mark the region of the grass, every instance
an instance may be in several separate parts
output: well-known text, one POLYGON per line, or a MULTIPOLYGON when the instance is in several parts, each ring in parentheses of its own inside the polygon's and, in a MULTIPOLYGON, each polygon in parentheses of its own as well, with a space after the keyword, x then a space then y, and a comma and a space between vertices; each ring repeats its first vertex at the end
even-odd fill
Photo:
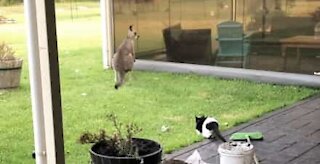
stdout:
MULTIPOLYGON (((90 145, 80 145, 77 140, 81 133, 87 130, 92 131, 105 127, 110 132, 112 128, 110 123, 106 122, 105 115, 110 112, 115 112, 123 122, 135 122, 144 129, 138 136, 148 138, 158 141, 163 145, 166 153, 201 140, 194 132, 194 116, 200 114, 214 115, 221 123, 223 131, 224 130, 262 115, 280 107, 288 105, 319 92, 309 88, 260 84, 245 81, 233 80, 222 80, 210 77, 187 74, 161 73, 137 71, 132 73, 124 87, 117 91, 113 89, 113 72, 103 70, 101 64, 100 36, 99 21, 97 16, 89 17, 84 16, 74 20, 67 19, 68 11, 58 9, 58 31, 60 70, 61 79, 64 134, 66 157, 66 163, 88 163, 89 159, 88 149, 90 145), (160 131, 162 125, 170 126, 170 130, 164 133, 160 131)), ((27 57, 26 52, 25 33, 21 6, 1 8, 11 14, 13 18, 22 19, 16 24, 10 24, 0 25, 0 38, 10 43, 16 50, 18 55, 24 59, 24 63, 20 88, 11 90, 0 90, 0 164, 19 163, 35 163, 30 154, 34 148, 33 141, 32 119, 27 57)))
MULTIPOLYGON (((105 115, 110 112, 114 112, 125 122, 133 121, 143 128, 143 132, 139 136, 153 139, 160 142, 168 152, 201 140, 194 132, 194 115, 201 114, 213 115, 221 121, 223 130, 260 116, 276 108, 293 103, 316 92, 311 89, 295 87, 288 87, 264 84, 259 84, 243 81, 226 81, 204 76, 163 73, 139 72, 133 72, 131 79, 118 91, 113 90, 113 75, 111 71, 102 71, 100 65, 95 65, 95 59, 84 64, 90 67, 82 68, 72 59, 64 59, 68 66, 61 67, 62 95, 65 147, 67 163, 88 163, 88 146, 83 146, 76 142, 80 134, 87 130, 92 131, 104 128, 111 129, 110 124, 105 121, 105 115), (170 126, 170 131, 163 134, 160 130, 162 125, 170 126)), ((0 130, 0 150, 6 150, 0 152, 0 163, 33 163, 30 154, 33 149, 32 122, 29 87, 25 78, 20 89, 1 92, 0 101, 1 110, 0 119, 0 127, 7 127, 0 130)), ((78 58, 88 58, 86 51, 79 52, 75 51, 70 53, 78 53, 78 58)))

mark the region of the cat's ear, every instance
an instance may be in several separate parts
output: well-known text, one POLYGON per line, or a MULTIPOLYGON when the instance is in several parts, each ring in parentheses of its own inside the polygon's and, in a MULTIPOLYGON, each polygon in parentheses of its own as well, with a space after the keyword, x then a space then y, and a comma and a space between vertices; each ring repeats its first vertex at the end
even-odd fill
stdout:
POLYGON ((200 118, 196 116, 195 117, 196 122, 198 122, 200 118))

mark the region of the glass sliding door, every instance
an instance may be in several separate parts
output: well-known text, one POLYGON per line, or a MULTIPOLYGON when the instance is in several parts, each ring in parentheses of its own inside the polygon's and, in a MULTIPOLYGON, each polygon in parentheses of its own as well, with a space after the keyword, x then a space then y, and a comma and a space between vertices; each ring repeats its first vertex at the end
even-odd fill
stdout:
POLYGON ((265 70, 311 74, 320 70, 320 51, 319 40, 315 39, 315 25, 319 22, 320 12, 320 0, 246 0, 245 12, 246 10, 245 23, 246 31, 251 34, 249 40, 251 49, 250 52, 250 69, 258 69, 265 70), (254 6, 260 6, 258 8, 254 6))
POLYGON ((209 0, 169 0, 169 26, 166 27, 163 32, 163 39, 165 43, 166 61, 170 61, 174 62, 214 65, 214 53, 216 48, 215 33, 215 29, 217 22, 218 22, 225 17, 230 17, 230 12, 225 8, 230 8, 230 3, 226 3, 221 0, 217 1, 209 0), (220 5, 221 9, 217 6, 220 5), (226 12, 227 14, 223 13, 226 12))
POLYGON ((137 58, 144 58, 150 56, 155 53, 163 53, 164 49, 164 43, 162 37, 162 30, 169 25, 168 12, 169 14, 168 5, 168 0, 114 0, 114 12, 115 18, 114 22, 115 36, 115 46, 118 46, 126 36, 129 25, 133 25, 140 37, 137 42, 136 46, 137 58))
MULTIPOLYGON (((115 28, 115 45, 118 46, 126 35, 128 26, 133 23, 141 37, 136 44, 137 58, 141 59, 167 61, 173 62, 212 65, 216 65, 217 55, 219 52, 219 43, 217 40, 217 25, 223 22, 233 20, 242 24, 245 38, 244 48, 247 50, 246 63, 245 69, 252 69, 311 74, 320 70, 320 49, 318 45, 319 37, 315 37, 315 30, 316 26, 320 21, 320 0, 133 0, 114 0, 115 28)), ((239 67, 239 65, 222 64, 221 67, 239 67)))

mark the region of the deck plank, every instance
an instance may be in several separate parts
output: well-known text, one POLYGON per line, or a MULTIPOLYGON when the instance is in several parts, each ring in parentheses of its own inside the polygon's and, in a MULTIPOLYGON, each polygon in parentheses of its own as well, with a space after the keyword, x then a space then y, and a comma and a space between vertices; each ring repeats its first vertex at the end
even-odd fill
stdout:
MULTIPOLYGON (((252 141, 258 158, 261 164, 280 164, 285 163, 296 164, 301 163, 316 164, 320 164, 320 95, 318 95, 297 103, 291 106, 285 107, 245 124, 236 127, 222 133, 227 139, 232 133, 240 131, 243 132, 260 131, 264 134, 264 141, 252 141)), ((219 164, 219 156, 217 151, 218 145, 222 143, 218 141, 212 142, 205 140, 205 141, 192 145, 188 147, 172 153, 165 156, 166 159, 175 159, 184 160, 193 153, 193 151, 198 150, 203 160, 211 164, 219 164)))

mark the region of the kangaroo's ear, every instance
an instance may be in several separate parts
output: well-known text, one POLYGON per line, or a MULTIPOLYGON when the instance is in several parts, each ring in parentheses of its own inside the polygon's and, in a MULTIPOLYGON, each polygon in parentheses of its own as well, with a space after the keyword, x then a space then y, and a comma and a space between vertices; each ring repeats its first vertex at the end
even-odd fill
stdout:
POLYGON ((133 25, 130 25, 129 28, 130 31, 133 31, 133 25))

